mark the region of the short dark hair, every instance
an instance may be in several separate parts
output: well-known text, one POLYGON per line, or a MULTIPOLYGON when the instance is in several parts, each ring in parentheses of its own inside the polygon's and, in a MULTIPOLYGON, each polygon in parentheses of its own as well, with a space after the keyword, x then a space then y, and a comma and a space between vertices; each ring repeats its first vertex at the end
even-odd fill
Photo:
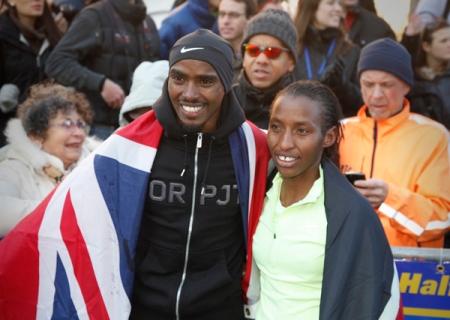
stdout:
POLYGON ((256 0, 232 0, 239 3, 244 3, 246 8, 245 10, 246 18, 248 19, 255 15, 257 12, 257 5, 255 1, 256 0))
POLYGON ((85 95, 69 87, 65 87, 50 81, 41 83, 37 84, 30 87, 26 100, 18 107, 17 115, 21 120, 27 135, 45 138, 50 121, 57 116, 58 112, 67 113, 71 111, 76 111, 87 124, 91 124, 93 119, 93 113, 89 103, 85 95))
POLYGON ((321 109, 321 131, 323 135, 331 128, 336 127, 337 133, 337 138, 334 144, 324 150, 323 156, 331 160, 338 165, 339 163, 339 144, 343 134, 342 127, 340 121, 343 117, 342 110, 338 99, 331 89, 318 81, 312 80, 299 80, 292 83, 279 92, 278 93, 273 101, 274 102, 281 96, 299 97, 304 96, 318 103, 321 109))

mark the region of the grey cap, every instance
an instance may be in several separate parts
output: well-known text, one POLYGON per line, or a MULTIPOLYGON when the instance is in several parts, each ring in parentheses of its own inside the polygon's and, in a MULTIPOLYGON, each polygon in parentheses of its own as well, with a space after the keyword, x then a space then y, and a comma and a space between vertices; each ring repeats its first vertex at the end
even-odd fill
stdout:
MULTIPOLYGON (((280 40, 290 51, 295 61, 297 60, 297 32, 294 24, 288 13, 282 10, 269 9, 264 11, 263 11, 253 17, 248 23, 244 33, 243 44, 247 43, 252 36, 259 34, 264 34, 272 36, 280 40)), ((242 57, 244 54, 244 50, 242 47, 242 57)))

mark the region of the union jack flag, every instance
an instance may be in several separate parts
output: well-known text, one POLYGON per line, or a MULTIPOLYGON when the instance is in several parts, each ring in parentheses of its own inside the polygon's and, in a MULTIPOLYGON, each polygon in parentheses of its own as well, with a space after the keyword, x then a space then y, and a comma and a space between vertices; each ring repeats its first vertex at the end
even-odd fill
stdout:
MULTIPOLYGON (((131 308, 130 301, 134 274, 133 260, 148 180, 163 130, 154 113, 150 112, 128 126, 116 132, 85 160, 30 214, 17 225, 0 243, 0 319, 128 319, 131 308)), ((264 136, 257 128, 246 122, 229 137, 241 201, 246 237, 256 228, 256 222, 263 204, 268 155, 264 136)))

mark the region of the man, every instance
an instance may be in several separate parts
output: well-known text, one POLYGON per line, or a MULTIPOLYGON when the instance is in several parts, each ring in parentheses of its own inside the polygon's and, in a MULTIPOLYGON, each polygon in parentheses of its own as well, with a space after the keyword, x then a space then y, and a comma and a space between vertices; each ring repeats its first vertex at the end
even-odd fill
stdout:
POLYGON ((96 150, 96 154, 79 166, 43 203, 0 242, 0 308, 10 318, 60 318, 81 315, 96 319, 114 318, 125 319, 129 317, 133 299, 131 318, 136 319, 243 319, 243 296, 240 283, 246 289, 253 281, 250 263, 244 264, 246 258, 252 262, 252 236, 263 205, 267 166, 269 156, 263 132, 245 120, 243 113, 231 90, 232 70, 232 49, 227 42, 208 30, 201 29, 182 38, 174 45, 169 58, 169 77, 164 86, 162 96, 153 106, 152 110, 116 132, 96 150))
POLYGON ((218 22, 219 33, 221 37, 228 41, 234 49, 235 59, 233 64, 234 74, 234 80, 238 77, 242 67, 242 62, 241 49, 244 31, 246 27, 248 19, 250 19, 256 12, 256 3, 252 0, 222 0, 219 5, 218 22))
POLYGON ((161 40, 161 57, 168 60, 169 52, 176 41, 183 36, 200 28, 204 28, 212 30, 217 28, 216 23, 216 16, 220 0, 188 0, 176 8, 170 13, 168 17, 163 20, 159 32, 161 40))
POLYGON ((288 14, 284 11, 269 9, 258 14, 250 20, 245 31, 242 48, 243 64, 243 69, 238 79, 238 83, 233 88, 245 112, 246 117, 253 122, 260 128, 267 129, 269 116, 269 108, 276 94, 286 86, 294 81, 293 71, 295 66, 297 54, 296 43, 296 30, 288 14))
POLYGON ((146 8, 141 0, 134 1, 124 0, 102 0, 86 8, 77 15, 70 28, 64 35, 48 59, 46 67, 47 74, 63 85, 72 86, 86 94, 94 110, 95 114, 91 133, 103 139, 107 138, 115 129, 118 125, 119 110, 130 88, 134 69, 143 61, 153 61, 159 59, 159 36, 155 25, 151 17, 146 15, 146 8))
POLYGON ((367 9, 360 3, 363 0, 341 0, 342 6, 345 12, 344 27, 351 41, 355 44, 362 48, 369 43, 380 38, 389 37, 395 40, 396 38, 394 32, 386 21, 367 9))
POLYGON ((344 138, 340 146, 340 160, 342 172, 361 171, 366 175, 366 180, 358 180, 353 184, 369 201, 378 213, 391 246, 434 247, 443 247, 443 233, 450 227, 450 174, 448 145, 449 141, 448 133, 443 126, 430 119, 410 112, 409 101, 404 98, 413 84, 413 74, 410 55, 403 46, 388 38, 384 38, 375 41, 363 48, 358 65, 358 72, 364 104, 355 117, 344 120, 344 138))
POLYGON ((220 36, 230 43, 234 50, 236 57, 241 58, 241 46, 245 29, 247 22, 256 12, 256 5, 254 0, 221 0, 218 13, 218 27, 220 36))

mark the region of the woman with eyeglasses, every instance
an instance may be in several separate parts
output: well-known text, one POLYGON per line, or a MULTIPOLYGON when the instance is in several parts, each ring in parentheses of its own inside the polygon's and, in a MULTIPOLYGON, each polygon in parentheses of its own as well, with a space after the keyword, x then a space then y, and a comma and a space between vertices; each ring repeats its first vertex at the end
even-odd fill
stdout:
POLYGON ((275 95, 285 87, 294 81, 293 71, 295 66, 296 56, 296 31, 291 19, 287 13, 280 10, 268 9, 254 16, 248 23, 244 33, 242 50, 243 68, 233 89, 244 110, 247 119, 253 122, 260 128, 267 129, 269 116, 269 109, 275 95))
POLYGON ((78 161, 86 156, 99 143, 91 139, 86 139, 89 125, 92 120, 92 112, 85 96, 71 89, 55 84, 38 84, 31 87, 29 97, 18 107, 19 118, 10 120, 5 131, 9 144, 0 149, 0 238, 13 227, 21 219, 31 212, 54 187, 74 168, 78 161))
POLYGON ((356 68, 360 51, 358 47, 350 42, 343 29, 343 20, 344 12, 340 0, 298 0, 297 11, 294 21, 298 36, 297 40, 298 56, 295 74, 297 80, 318 80, 331 88, 338 98, 343 110, 344 116, 354 116, 362 103, 360 91, 356 73, 356 68))
POLYGON ((415 75, 414 85, 408 96, 411 106, 412 111, 429 117, 441 123, 446 126, 447 130, 450 130, 450 25, 446 20, 439 19, 423 28, 420 38, 420 44, 414 67, 415 75))

